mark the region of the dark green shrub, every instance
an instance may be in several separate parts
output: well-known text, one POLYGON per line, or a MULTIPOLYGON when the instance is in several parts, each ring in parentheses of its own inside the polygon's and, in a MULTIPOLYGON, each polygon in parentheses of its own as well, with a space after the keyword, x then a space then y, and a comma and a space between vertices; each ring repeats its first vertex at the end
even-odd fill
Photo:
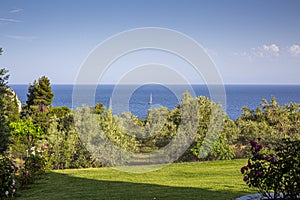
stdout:
POLYGON ((277 147, 274 154, 264 150, 261 144, 254 141, 250 141, 251 145, 252 157, 248 159, 248 164, 241 168, 241 172, 244 176, 244 180, 248 185, 249 187, 253 187, 257 188, 259 192, 269 199, 290 199, 288 200, 300 199, 300 141, 298 140, 283 139, 281 144, 277 147), (274 195, 270 195, 273 191, 274 195))
POLYGON ((16 182, 15 175, 18 169, 14 162, 12 160, 8 155, 4 154, 5 155, 0 155, 0 184, 1 188, 0 193, 0 199, 9 198, 7 197, 12 197, 16 194, 17 186, 16 182))

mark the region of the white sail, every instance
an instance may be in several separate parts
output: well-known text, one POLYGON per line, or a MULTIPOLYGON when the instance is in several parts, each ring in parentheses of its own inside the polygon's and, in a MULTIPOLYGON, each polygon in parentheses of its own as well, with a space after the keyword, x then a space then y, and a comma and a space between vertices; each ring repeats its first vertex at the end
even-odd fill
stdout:
POLYGON ((151 92, 148 104, 152 104, 152 94, 151 92))

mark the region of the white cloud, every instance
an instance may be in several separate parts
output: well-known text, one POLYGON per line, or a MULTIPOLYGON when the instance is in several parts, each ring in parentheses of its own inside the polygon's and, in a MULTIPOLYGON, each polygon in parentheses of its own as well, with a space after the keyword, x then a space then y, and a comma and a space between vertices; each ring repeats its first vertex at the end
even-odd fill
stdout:
POLYGON ((290 47, 289 46, 289 50, 288 48, 290 54, 293 56, 300 56, 300 46, 295 44, 290 47))
POLYGON ((8 18, 0 18, 0 24, 14 23, 18 23, 22 21, 14 19, 8 18))
POLYGON ((11 12, 9 13, 18 13, 24 10, 22 9, 14 9, 9 11, 11 12))
POLYGON ((267 46, 269 45, 263 45, 263 49, 266 51, 275 53, 276 54, 280 53, 279 52, 279 47, 275 44, 270 44, 272 45, 267 46))
POLYGON ((252 48, 252 54, 259 57, 266 57, 279 56, 280 50, 280 48, 275 44, 271 44, 269 45, 264 45, 254 48, 252 48))
POLYGON ((7 38, 18 40, 25 40, 30 41, 36 39, 36 37, 34 36, 28 36, 14 35, 6 35, 7 38))

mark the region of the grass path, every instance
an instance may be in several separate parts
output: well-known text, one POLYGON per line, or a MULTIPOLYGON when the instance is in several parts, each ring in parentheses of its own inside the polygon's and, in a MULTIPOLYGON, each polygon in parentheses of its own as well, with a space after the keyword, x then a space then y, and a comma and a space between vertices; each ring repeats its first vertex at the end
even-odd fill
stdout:
POLYGON ((246 160, 235 160, 231 161, 225 161, 173 164, 159 170, 147 173, 128 173, 119 171, 109 168, 85 169, 79 169, 57 170, 49 172, 43 179, 32 185, 30 189, 21 191, 17 200, 33 200, 37 199, 50 200, 71 199, 69 200, 90 199, 147 199, 151 200, 156 199, 186 199, 221 200, 234 199, 245 194, 256 192, 250 190, 243 181, 239 170, 246 162, 246 160))

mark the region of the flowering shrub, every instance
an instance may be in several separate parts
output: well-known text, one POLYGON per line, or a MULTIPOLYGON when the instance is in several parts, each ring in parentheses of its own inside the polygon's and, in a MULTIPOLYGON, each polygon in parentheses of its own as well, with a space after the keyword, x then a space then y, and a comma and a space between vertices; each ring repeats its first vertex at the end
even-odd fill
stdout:
POLYGON ((16 193, 16 187, 15 175, 18 169, 15 164, 12 160, 8 155, 0 155, 0 183, 1 187, 0 194, 0 199, 11 197, 13 197, 16 193))
POLYGON ((45 173, 46 168, 48 160, 48 147, 46 144, 42 144, 38 147, 34 147, 36 146, 31 147, 31 149, 27 150, 28 155, 26 159, 25 160, 24 167, 21 169, 20 174, 20 178, 21 186, 23 187, 28 184, 32 183, 43 174, 45 173))
POLYGON ((289 139, 283 139, 282 143, 278 145, 278 149, 277 147, 274 154, 273 154, 263 149, 262 145, 257 143, 256 141, 250 141, 252 154, 252 157, 248 159, 247 165, 241 168, 241 172, 244 176, 243 180, 247 183, 249 187, 254 187, 258 189, 260 193, 264 196, 269 199, 300 199, 300 141, 292 141, 289 139), (275 193, 272 196, 271 193, 275 193))

